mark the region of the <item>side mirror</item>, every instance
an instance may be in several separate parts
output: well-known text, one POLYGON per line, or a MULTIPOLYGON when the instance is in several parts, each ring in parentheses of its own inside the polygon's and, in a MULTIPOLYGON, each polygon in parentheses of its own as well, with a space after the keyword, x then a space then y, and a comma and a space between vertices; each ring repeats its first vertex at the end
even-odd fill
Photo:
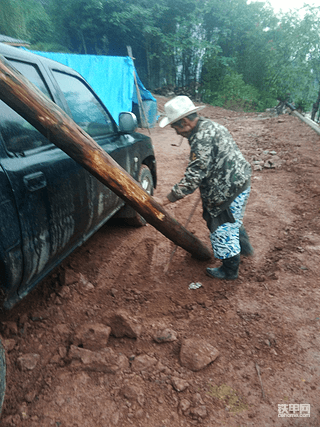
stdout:
POLYGON ((120 133, 126 134, 127 133, 132 133, 137 129, 138 125, 137 119, 135 115, 131 112, 123 112, 119 114, 119 129, 120 133))

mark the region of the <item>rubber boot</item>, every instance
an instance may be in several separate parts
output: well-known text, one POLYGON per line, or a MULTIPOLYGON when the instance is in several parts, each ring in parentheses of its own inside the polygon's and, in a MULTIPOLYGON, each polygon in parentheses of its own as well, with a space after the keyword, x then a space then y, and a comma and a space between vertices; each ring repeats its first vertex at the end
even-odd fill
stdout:
POLYGON ((206 269, 206 273, 209 277, 227 280, 234 280, 238 278, 238 274, 240 261, 240 253, 235 256, 227 259, 222 260, 222 265, 218 268, 208 268, 206 269))
POLYGON ((253 255, 254 251, 254 250, 250 242, 249 236, 248 235, 243 225, 241 225, 241 227, 239 229, 239 238, 241 251, 240 254, 244 256, 249 256, 253 255))

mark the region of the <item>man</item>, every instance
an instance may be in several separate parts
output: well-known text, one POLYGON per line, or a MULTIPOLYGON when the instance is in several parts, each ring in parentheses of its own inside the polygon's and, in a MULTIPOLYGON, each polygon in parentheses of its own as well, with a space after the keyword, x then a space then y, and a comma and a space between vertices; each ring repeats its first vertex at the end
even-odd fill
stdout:
POLYGON ((162 128, 169 125, 175 130, 177 134, 187 138, 191 149, 189 162, 184 175, 180 182, 174 185, 167 198, 160 202, 163 206, 176 201, 192 193, 199 187, 203 206, 203 216, 210 231, 210 239, 215 257, 222 260, 222 265, 218 268, 206 268, 207 276, 220 279, 232 280, 237 279, 240 261, 240 252, 247 256, 254 253, 242 224, 242 220, 250 191, 251 166, 245 159, 228 130, 223 126, 208 119, 198 117, 197 112, 205 106, 196 107, 187 96, 177 96, 164 105, 165 116, 158 125, 162 128))

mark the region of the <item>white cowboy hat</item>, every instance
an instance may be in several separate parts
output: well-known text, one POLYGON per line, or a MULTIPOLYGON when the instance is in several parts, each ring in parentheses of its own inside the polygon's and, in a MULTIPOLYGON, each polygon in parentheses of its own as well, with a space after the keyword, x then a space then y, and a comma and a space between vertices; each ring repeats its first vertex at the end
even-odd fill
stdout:
POLYGON ((164 106, 166 116, 159 122, 159 126, 162 128, 179 120, 195 112, 205 108, 205 106, 200 106, 196 107, 190 99, 186 96, 177 96, 166 103, 164 106))

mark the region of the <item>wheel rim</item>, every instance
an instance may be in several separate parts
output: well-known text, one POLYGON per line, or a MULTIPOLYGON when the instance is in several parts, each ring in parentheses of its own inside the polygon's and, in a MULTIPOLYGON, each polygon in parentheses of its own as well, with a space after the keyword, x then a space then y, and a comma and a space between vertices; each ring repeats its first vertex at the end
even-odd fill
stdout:
POLYGON ((141 183, 142 188, 149 194, 151 194, 151 183, 148 177, 144 177, 141 183))

